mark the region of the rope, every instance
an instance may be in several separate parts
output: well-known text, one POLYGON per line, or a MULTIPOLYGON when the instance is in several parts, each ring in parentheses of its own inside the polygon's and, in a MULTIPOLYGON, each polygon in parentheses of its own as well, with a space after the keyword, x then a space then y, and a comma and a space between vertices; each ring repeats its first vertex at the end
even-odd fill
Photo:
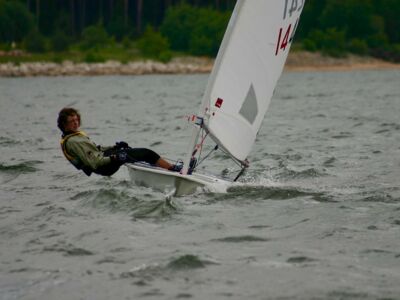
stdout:
POLYGON ((208 131, 204 136, 204 130, 200 131, 202 132, 202 138, 200 143, 196 144, 194 151, 193 150, 192 155, 193 157, 200 148, 200 155, 202 150, 203 144, 205 140, 208 135, 208 131))
MULTIPOLYGON (((192 153, 192 157, 195 156, 198 151, 199 151, 197 163, 194 168, 195 169, 196 168, 202 163, 215 151, 219 149, 219 147, 217 143, 214 148, 205 156, 202 159, 201 156, 204 142, 208 135, 207 131, 206 134, 204 129, 202 129, 201 132, 201 139, 200 143, 196 144, 196 145, 192 153)), ((233 181, 237 181, 239 177, 241 177, 248 166, 247 164, 247 160, 246 159, 245 164, 242 162, 237 160, 232 157, 223 149, 221 149, 226 155, 230 156, 230 157, 241 169, 240 171, 233 181)), ((169 160, 173 160, 168 158, 167 158, 169 160)), ((180 160, 175 160, 176 162, 180 160)))
POLYGON ((216 145, 205 157, 200 160, 200 156, 199 159, 199 161, 197 165, 197 166, 199 165, 212 154, 212 152, 216 151, 218 149, 218 145, 216 145))

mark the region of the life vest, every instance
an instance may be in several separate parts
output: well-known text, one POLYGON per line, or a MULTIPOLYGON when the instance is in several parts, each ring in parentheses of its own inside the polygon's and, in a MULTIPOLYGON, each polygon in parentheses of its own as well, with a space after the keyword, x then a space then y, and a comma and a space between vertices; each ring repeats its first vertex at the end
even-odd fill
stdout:
POLYGON ((82 131, 78 131, 70 134, 64 135, 63 135, 61 140, 60 141, 62 151, 67 160, 75 167, 79 170, 81 170, 88 176, 90 176, 93 171, 90 167, 86 166, 81 162, 79 158, 74 157, 68 153, 66 148, 66 144, 69 138, 79 135, 82 136, 88 136, 82 131))

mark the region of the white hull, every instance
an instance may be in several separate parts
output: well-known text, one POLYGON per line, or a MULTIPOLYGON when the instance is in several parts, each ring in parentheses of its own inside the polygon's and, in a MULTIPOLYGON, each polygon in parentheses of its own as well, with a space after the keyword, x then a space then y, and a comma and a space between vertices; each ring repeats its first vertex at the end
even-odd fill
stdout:
POLYGON ((156 190, 166 193, 172 193, 176 196, 181 196, 194 193, 199 188, 204 188, 210 191, 225 192, 231 182, 209 175, 194 173, 190 175, 183 175, 177 172, 174 172, 140 163, 133 164, 126 164, 131 180, 136 184, 141 186, 150 187, 156 190))

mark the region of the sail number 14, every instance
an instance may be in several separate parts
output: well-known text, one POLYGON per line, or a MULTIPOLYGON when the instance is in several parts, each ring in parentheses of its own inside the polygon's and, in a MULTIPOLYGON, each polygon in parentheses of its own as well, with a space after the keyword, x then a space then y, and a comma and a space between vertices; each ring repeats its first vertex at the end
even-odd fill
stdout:
MULTIPOLYGON (((277 56, 281 50, 285 51, 288 46, 292 41, 298 24, 299 18, 297 18, 295 25, 290 24, 287 28, 280 28, 278 34, 278 38, 276 46, 276 50, 275 55, 277 56)), ((304 5, 305 0, 285 0, 285 4, 283 16, 284 21, 288 16, 292 17, 293 13, 300 12, 304 5)))
POLYGON ((288 46, 292 41, 298 24, 299 19, 297 19, 295 25, 290 24, 287 28, 288 29, 280 28, 279 30, 277 42, 275 55, 277 56, 278 55, 280 50, 285 51, 288 46))

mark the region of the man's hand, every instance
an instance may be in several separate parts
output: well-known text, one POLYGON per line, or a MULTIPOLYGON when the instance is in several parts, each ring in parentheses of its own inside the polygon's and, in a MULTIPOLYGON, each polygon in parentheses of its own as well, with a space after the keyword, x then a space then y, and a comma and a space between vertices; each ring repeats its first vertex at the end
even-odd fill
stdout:
POLYGON ((127 143, 123 141, 119 141, 121 142, 116 142, 115 147, 115 149, 124 149, 129 148, 129 147, 128 143, 127 143))
POLYGON ((124 163, 127 162, 127 154, 124 152, 120 152, 110 156, 111 160, 116 161, 120 163, 124 163))

